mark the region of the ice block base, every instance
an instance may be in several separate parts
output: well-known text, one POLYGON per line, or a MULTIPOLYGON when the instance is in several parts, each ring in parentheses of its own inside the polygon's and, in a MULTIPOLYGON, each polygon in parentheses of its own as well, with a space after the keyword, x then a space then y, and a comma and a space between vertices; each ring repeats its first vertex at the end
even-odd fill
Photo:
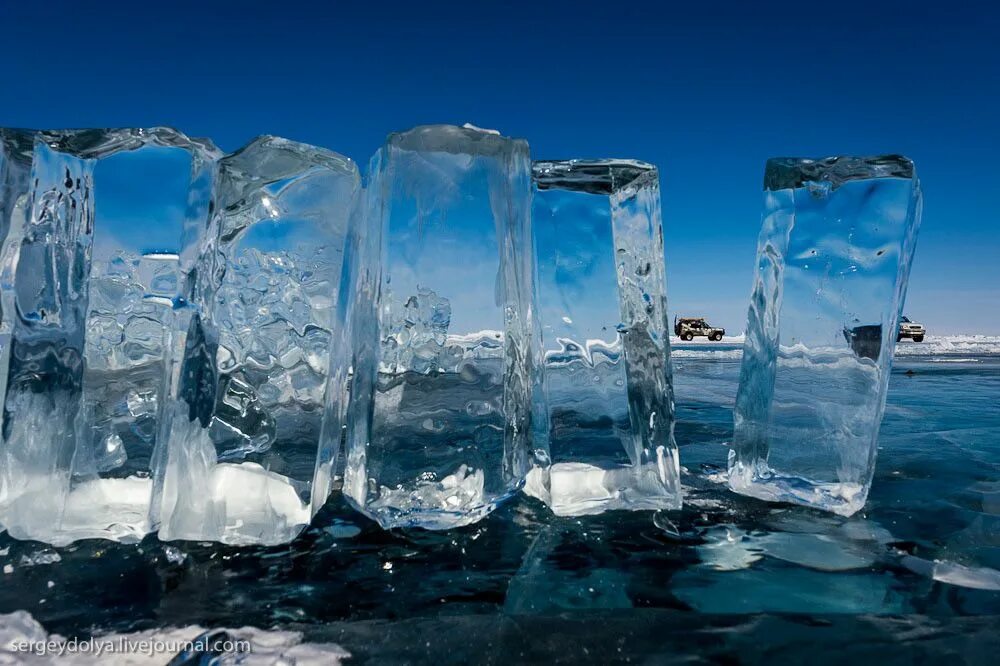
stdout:
MULTIPOLYGON (((659 463, 651 463, 637 467, 625 465, 611 469, 607 469, 584 463, 569 462, 552 464, 549 471, 550 481, 549 506, 556 516, 577 516, 598 514, 610 510, 671 510, 681 508, 681 497, 677 494, 665 494, 660 480, 674 463, 661 454, 659 463)), ((543 479, 544 470, 537 468, 528 473, 523 493, 542 501, 546 501, 543 479)))
MULTIPOLYGON (((763 471, 751 469, 733 462, 729 476, 729 486, 733 491, 743 495, 770 502, 784 502, 822 509, 845 517, 853 515, 864 506, 867 496, 866 488, 862 484, 854 483, 819 482, 800 477, 778 474, 768 470, 763 471)), ((731 452, 730 459, 734 458, 735 454, 731 452)))

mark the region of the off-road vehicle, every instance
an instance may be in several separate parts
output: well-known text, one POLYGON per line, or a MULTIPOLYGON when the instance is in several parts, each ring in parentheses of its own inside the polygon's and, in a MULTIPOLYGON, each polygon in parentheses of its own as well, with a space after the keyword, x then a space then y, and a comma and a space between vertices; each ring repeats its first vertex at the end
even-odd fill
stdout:
POLYGON ((923 341, 925 336, 925 327, 921 324, 912 321, 904 315, 901 319, 897 336, 897 342, 905 338, 909 338, 918 343, 923 341))
POLYGON ((845 338, 857 356, 868 358, 877 362, 879 358, 882 341, 882 332, 883 328, 881 324, 876 324, 872 325, 862 325, 850 329, 844 328, 843 333, 845 338))
POLYGON ((724 328, 716 328, 709 325, 704 318, 695 318, 687 317, 679 318, 675 316, 674 329, 675 334, 683 340, 688 341, 692 340, 696 336, 706 336, 711 341, 721 341, 725 333, 724 328))

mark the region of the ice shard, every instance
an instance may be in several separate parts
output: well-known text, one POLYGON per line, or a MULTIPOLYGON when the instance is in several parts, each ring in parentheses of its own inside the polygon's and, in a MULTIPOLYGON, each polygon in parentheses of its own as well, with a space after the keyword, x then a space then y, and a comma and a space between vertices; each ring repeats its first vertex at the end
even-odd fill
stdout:
MULTIPOLYGON (((532 221, 537 260, 538 309, 544 352, 544 390, 535 393, 535 405, 545 418, 536 423, 535 440, 548 439, 552 465, 549 504, 557 515, 593 514, 612 509, 679 509, 681 501, 677 445, 674 440, 674 411, 666 305, 666 289, 658 173, 654 166, 634 160, 572 160, 534 162, 532 221)), ((525 491, 546 500, 540 468, 531 471, 525 491)))
POLYGON ((2 250, 3 317, 4 345, 0 373, 3 396, 3 427, 0 433, 0 521, 14 537, 63 544, 88 537, 135 541, 154 528, 150 509, 156 466, 156 430, 176 310, 182 308, 209 217, 212 177, 219 151, 207 141, 190 139, 172 129, 140 129, 31 132, 30 177, 12 176, 10 155, 20 166, 28 161, 26 135, 20 132, 15 151, 5 140, 3 213, 8 232, 2 250))
POLYGON ((912 161, 900 156, 805 159, 777 158, 767 162, 764 187, 764 210, 736 405, 734 442, 729 459, 729 485, 734 491, 766 500, 792 502, 851 516, 866 503, 874 470, 878 437, 900 317, 920 220, 921 192, 912 161))
POLYGON ((23 218, 25 199, 27 193, 34 147, 35 131, 0 128, 0 244, 6 238, 11 225, 11 221, 16 209, 23 218))
MULTIPOLYGON (((14 273, 11 269, 16 267, 15 260, 3 258, 12 251, 15 259, 19 247, 9 247, 5 242, 11 227, 20 230, 26 225, 28 193, 35 132, 28 130, 0 128, 0 401, 5 394, 10 345, 10 334, 13 323, 12 319, 3 313, 14 309, 14 273)), ((7 485, 0 471, 0 506, 4 503, 7 485)), ((4 415, 0 408, 0 433, 3 429, 4 415)), ((2 529, 2 511, 0 511, 0 529, 2 529)))
POLYGON ((330 357, 348 353, 344 344, 336 344, 335 314, 347 224, 361 184, 357 168, 349 159, 324 149, 265 135, 220 161, 216 187, 215 239, 202 258, 182 358, 171 374, 170 407, 162 427, 167 444, 160 519, 160 539, 212 540, 231 544, 276 544, 290 541, 307 525, 329 495, 333 464, 340 446, 342 419, 328 417, 346 404, 347 376, 343 363, 335 364, 341 374, 330 374, 330 357))
POLYGON ((353 301, 354 353, 344 491, 354 506, 386 527, 409 526, 442 529, 476 522, 520 488, 531 465, 545 465, 546 452, 532 448, 529 437, 531 388, 538 380, 538 346, 533 330, 533 272, 530 230, 530 166, 527 143, 470 127, 426 126, 391 135, 371 163, 367 218, 356 236, 358 273, 353 301))

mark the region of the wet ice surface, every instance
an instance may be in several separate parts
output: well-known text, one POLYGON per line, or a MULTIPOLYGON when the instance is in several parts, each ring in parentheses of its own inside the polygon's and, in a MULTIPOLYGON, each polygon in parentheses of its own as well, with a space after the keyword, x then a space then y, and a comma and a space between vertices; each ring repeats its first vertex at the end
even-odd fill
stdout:
POLYGON ((685 505, 681 512, 620 512, 575 518, 553 518, 538 501, 520 496, 477 524, 445 532, 383 531, 335 497, 298 541, 277 548, 240 548, 147 538, 138 547, 88 540, 60 549, 0 536, 0 613, 26 609, 50 632, 68 636, 144 631, 160 627, 254 627, 301 632, 305 642, 337 644, 360 660, 462 662, 488 653, 495 662, 536 659, 619 659, 697 653, 706 660, 744 655, 764 643, 789 659, 809 653, 822 663, 852 656, 939 657, 949 653, 975 662, 998 649, 995 629, 1000 611, 1000 412, 1000 354, 900 353, 892 374, 875 478, 867 509, 848 519, 788 505, 770 505, 727 492, 724 474, 739 364, 736 345, 676 345, 675 374, 685 505))

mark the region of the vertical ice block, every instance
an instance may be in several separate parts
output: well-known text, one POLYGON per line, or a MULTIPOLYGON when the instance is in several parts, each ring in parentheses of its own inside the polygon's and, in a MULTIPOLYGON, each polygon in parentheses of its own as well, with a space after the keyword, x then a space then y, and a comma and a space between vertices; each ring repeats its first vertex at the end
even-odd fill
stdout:
POLYGON ((25 197, 27 193, 36 131, 0 128, 0 244, 6 238, 11 225, 11 219, 17 209, 23 218, 24 213, 25 197))
POLYGON ((781 158, 769 160, 765 174, 763 219, 735 413, 735 436, 729 460, 729 484, 734 491, 766 500, 794 502, 850 516, 864 506, 874 472, 878 432, 883 411, 897 331, 920 219, 921 193, 912 162, 900 155, 865 158, 840 157, 817 160, 781 158))
MULTIPOLYGON (((537 257, 539 312, 543 343, 545 389, 534 396, 547 421, 536 428, 536 438, 548 437, 551 460, 551 508, 558 515, 583 515, 611 509, 679 509, 681 498, 677 449, 673 434, 674 421, 658 174, 654 166, 631 160, 573 160, 534 163, 532 221, 537 257)), ((540 471, 532 470, 525 491, 545 498, 535 482, 540 471)))
POLYGON ((335 345, 335 310, 348 220, 360 186, 359 172, 351 160, 326 150, 265 135, 220 161, 217 185, 217 239, 205 254, 181 366, 173 379, 167 438, 167 460, 162 493, 160 539, 211 540, 234 544, 274 544, 290 541, 306 526, 328 497, 333 463, 340 445, 342 419, 329 417, 346 402, 346 371, 333 377, 329 371, 331 355, 348 354, 344 345, 335 345))
POLYGON ((3 250, 3 329, 10 340, 3 354, 3 428, 0 438, 0 518, 12 536, 63 544, 79 539, 100 537, 124 541, 137 540, 153 528, 150 512, 155 462, 157 417, 176 308, 182 307, 207 221, 217 149, 209 143, 188 138, 172 129, 39 132, 34 135, 29 186, 23 205, 15 204, 3 250))
MULTIPOLYGON (((4 312, 14 308, 14 273, 11 269, 16 267, 14 259, 4 258, 13 251, 15 259, 18 247, 8 246, 5 242, 11 226, 21 230, 25 224, 24 219, 27 213, 27 197, 35 135, 35 131, 0 128, 0 401, 5 394, 10 344, 10 334, 13 322, 4 312)), ((0 472, 0 506, 4 503, 6 486, 4 476, 0 472)), ((0 408, 0 432, 2 432, 4 420, 3 410, 0 408)), ((2 512, 0 512, 0 529, 2 529, 2 512)))
POLYGON ((344 489, 351 503, 386 527, 411 526, 440 529, 476 522, 520 488, 530 464, 545 465, 546 453, 529 445, 531 385, 538 380, 538 346, 532 331, 532 261, 530 230, 530 166, 527 143, 469 127, 426 126, 390 136, 371 164, 368 219, 358 235, 357 288, 353 307, 355 351, 344 489))

